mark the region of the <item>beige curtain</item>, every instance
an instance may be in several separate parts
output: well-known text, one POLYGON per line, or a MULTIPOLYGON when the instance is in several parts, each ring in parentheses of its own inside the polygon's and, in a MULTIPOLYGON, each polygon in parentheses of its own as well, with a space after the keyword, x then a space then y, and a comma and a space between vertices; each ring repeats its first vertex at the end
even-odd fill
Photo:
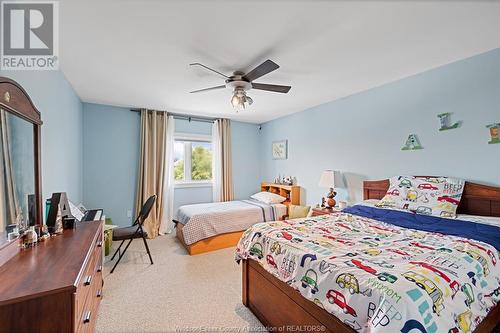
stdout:
POLYGON ((5 226, 11 224, 18 224, 21 212, 15 188, 15 180, 12 162, 10 139, 11 137, 8 119, 7 112, 0 108, 0 174, 2 177, 0 180, 0 232, 5 231, 5 226))
POLYGON ((149 238, 154 238, 158 235, 163 213, 164 193, 164 181, 166 166, 166 152, 167 138, 168 116, 166 112, 147 110, 143 109, 141 112, 141 129, 140 150, 139 169, 136 199, 136 217, 144 202, 152 195, 156 195, 157 199, 144 226, 149 238))
POLYGON ((213 176, 214 180, 213 191, 213 202, 224 201, 229 201, 233 200, 234 196, 232 174, 232 164, 231 141, 231 121, 228 119, 218 119, 214 121, 212 129, 212 137, 214 157, 213 158, 213 176))

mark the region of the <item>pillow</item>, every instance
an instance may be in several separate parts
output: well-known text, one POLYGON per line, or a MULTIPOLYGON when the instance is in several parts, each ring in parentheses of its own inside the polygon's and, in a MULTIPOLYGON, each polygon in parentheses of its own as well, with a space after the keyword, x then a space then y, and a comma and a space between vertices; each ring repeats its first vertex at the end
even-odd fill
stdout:
POLYGON ((264 192, 258 192, 250 197, 254 199, 268 204, 275 204, 285 202, 286 198, 274 193, 268 192, 262 191, 264 192))
POLYGON ((364 200, 355 204, 356 205, 360 205, 364 206, 373 207, 378 206, 376 205, 380 203, 380 200, 376 199, 368 199, 364 200))
POLYGON ((385 205, 381 204, 381 200, 377 199, 368 199, 364 200, 355 204, 356 205, 366 206, 368 207, 387 208, 393 210, 397 210, 407 212, 407 210, 399 209, 393 207, 383 206, 385 205))
POLYGON ((390 185, 386 194, 376 206, 386 208, 391 208, 407 210, 420 214, 437 216, 447 218, 456 218, 456 210, 460 201, 464 187, 465 181, 461 179, 444 177, 426 177, 398 176, 390 179, 390 185))
POLYGON ((290 204, 288 207, 288 217, 289 219, 293 219, 307 217, 309 213, 311 207, 309 206, 304 206, 294 205, 290 204))
POLYGON ((482 216, 463 214, 457 214, 456 218, 459 220, 472 222, 476 223, 485 224, 493 226, 500 227, 500 217, 482 216))

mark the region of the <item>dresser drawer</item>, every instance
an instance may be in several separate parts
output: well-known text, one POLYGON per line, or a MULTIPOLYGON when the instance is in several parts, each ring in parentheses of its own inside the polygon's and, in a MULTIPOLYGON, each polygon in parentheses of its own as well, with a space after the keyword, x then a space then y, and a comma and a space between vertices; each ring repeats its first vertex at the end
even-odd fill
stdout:
POLYGON ((76 332, 93 332, 99 304, 102 297, 102 286, 103 288, 102 272, 95 272, 92 282, 88 289, 81 288, 77 293, 76 298, 76 311, 75 322, 76 332))
POLYGON ((96 320, 97 312, 97 308, 94 304, 94 298, 91 292, 89 292, 80 312, 77 316, 75 325, 76 329, 76 332, 80 333, 85 332, 93 332, 93 328, 96 320))
POLYGON ((93 332, 97 315, 98 308, 102 295, 103 280, 102 279, 102 272, 96 272, 94 275, 94 280, 90 288, 84 293, 85 301, 79 306, 77 306, 78 310, 76 318, 76 332, 93 332))
POLYGON ((97 240, 96 238, 95 244, 95 248, 100 249, 102 249, 103 245, 103 234, 102 227, 101 227, 98 233, 97 240))
POLYGON ((96 260, 95 256, 92 256, 88 266, 86 266, 86 269, 79 282, 76 293, 75 302, 75 322, 80 325, 85 315, 85 311, 89 311, 89 303, 92 297, 94 286, 100 282, 96 280, 96 260))
POLYGON ((90 294, 90 290, 79 288, 76 293, 75 296, 75 302, 74 307, 75 305, 74 321, 76 325, 74 326, 78 326, 81 322, 81 319, 85 310, 87 299, 91 293, 90 294))
POLYGON ((95 255, 95 254, 94 250, 91 255, 88 262, 83 271, 84 272, 78 282, 77 287, 78 289, 82 288, 83 289, 89 289, 88 287, 92 285, 93 280, 93 276, 97 269, 96 270, 97 263, 97 259, 95 255))
POLYGON ((102 237, 102 225, 98 231, 96 236, 89 251, 90 255, 86 264, 83 270, 83 274, 78 282, 77 286, 78 288, 82 287, 86 287, 92 284, 93 276, 98 269, 98 266, 102 267, 102 248, 103 244, 102 237))
POLYGON ((103 279, 102 278, 102 251, 103 247, 102 238, 102 228, 100 228, 95 238, 89 251, 90 256, 89 256, 81 277, 77 284, 77 289, 75 297, 75 332, 93 332, 97 314, 98 308, 102 294, 103 279))

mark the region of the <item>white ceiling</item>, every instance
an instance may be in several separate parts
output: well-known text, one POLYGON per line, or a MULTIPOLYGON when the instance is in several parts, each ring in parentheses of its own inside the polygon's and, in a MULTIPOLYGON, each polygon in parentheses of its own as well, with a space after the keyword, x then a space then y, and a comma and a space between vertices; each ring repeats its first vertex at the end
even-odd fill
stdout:
POLYGON ((80 1, 64 0, 60 2, 61 37, 60 52, 62 70, 83 101, 130 107, 145 107, 195 115, 220 116, 238 120, 259 123, 273 119, 471 56, 500 47, 500 3, 496 1, 316 1, 312 0, 278 1, 261 0, 203 1, 184 0, 172 1, 80 1), (230 75, 233 70, 248 71, 266 59, 274 60, 281 68, 261 78, 256 82, 292 85, 289 94, 282 94, 252 90, 248 93, 255 101, 247 111, 236 113, 230 105, 231 90, 221 90, 189 95, 189 91, 223 84, 223 78, 199 68, 189 68, 188 63, 200 62, 230 75))

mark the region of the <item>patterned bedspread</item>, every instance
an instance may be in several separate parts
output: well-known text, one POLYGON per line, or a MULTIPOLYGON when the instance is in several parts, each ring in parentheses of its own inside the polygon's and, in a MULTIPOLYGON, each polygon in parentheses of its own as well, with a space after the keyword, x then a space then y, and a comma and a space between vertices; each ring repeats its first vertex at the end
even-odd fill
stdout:
POLYGON ((178 210, 175 220, 184 225, 182 230, 185 242, 189 245, 206 238, 225 233, 246 230, 254 224, 261 222, 279 220, 287 211, 286 205, 280 204, 275 204, 271 205, 255 200, 243 200, 239 201, 234 201, 198 204, 181 206, 178 210))
POLYGON ((472 332, 475 328, 500 299, 500 271, 498 263, 498 252, 493 246, 480 241, 401 227, 369 218, 345 213, 337 213, 318 217, 256 224, 244 233, 236 249, 236 260, 251 258, 257 261, 268 271, 300 292, 303 296, 337 317, 355 330, 361 332, 472 332))

